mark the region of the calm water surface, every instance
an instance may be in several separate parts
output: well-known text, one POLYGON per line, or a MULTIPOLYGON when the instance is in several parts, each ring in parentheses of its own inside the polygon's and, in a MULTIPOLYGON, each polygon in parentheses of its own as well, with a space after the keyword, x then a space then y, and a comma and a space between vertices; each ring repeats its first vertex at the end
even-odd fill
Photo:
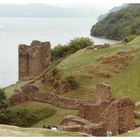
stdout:
POLYGON ((8 86, 14 83, 18 80, 18 45, 21 44, 30 44, 32 40, 49 41, 51 42, 52 47, 53 47, 58 44, 62 44, 67 43, 67 42, 75 37, 89 37, 93 39, 96 45, 97 44, 111 43, 116 43, 117 41, 100 38, 90 36, 90 30, 92 26, 97 21, 93 18, 0 18, 0 88, 8 86))

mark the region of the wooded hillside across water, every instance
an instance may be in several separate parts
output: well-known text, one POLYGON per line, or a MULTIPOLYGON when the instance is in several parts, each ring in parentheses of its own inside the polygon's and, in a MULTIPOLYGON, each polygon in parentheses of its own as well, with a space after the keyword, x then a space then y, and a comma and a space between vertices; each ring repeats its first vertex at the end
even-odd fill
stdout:
POLYGON ((140 34, 140 4, 129 4, 127 7, 123 8, 120 10, 116 12, 113 12, 109 14, 102 20, 101 20, 94 25, 93 26, 91 30, 91 35, 96 36, 104 36, 108 38, 117 39, 124 39, 126 37, 138 35, 140 34))

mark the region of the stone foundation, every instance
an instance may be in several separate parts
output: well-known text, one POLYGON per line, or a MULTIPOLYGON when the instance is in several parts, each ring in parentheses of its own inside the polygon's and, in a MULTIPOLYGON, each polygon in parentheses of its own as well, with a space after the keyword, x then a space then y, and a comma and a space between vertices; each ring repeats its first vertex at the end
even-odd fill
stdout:
POLYGON ((66 117, 65 117, 63 121, 62 121, 60 125, 59 130, 67 131, 76 132, 84 132, 91 135, 98 136, 105 135, 106 131, 105 132, 104 126, 103 124, 99 124, 91 123, 91 122, 87 120, 77 116, 70 115, 66 117))

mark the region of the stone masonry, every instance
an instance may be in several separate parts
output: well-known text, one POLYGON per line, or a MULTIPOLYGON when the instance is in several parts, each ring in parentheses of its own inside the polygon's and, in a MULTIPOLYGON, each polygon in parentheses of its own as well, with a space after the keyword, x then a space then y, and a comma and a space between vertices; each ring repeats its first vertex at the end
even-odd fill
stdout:
POLYGON ((92 135, 97 136, 106 136, 107 131, 111 131, 112 133, 112 135, 116 135, 124 133, 135 128, 135 126, 134 122, 135 116, 139 116, 138 115, 134 115, 134 102, 127 98, 117 99, 113 98, 111 92, 111 86, 106 83, 98 83, 96 87, 96 103, 94 104, 85 103, 87 104, 81 104, 81 107, 78 116, 80 121, 80 118, 86 120, 88 120, 88 124, 84 124, 84 125, 78 122, 74 122, 73 124, 73 120, 75 120, 75 116, 72 116, 69 120, 69 117, 65 117, 63 121, 61 122, 60 126, 60 130, 67 131, 76 131, 74 130, 81 132, 85 132, 92 135))
POLYGON ((39 75, 40 74, 49 66, 51 54, 51 49, 50 49, 51 47, 50 42, 42 42, 34 40, 31 44, 30 46, 26 45, 19 45, 19 80, 23 80, 28 77, 34 77, 39 75))
POLYGON ((136 112, 134 112, 134 106, 135 108, 134 102, 127 98, 116 99, 112 97, 111 90, 111 86, 106 83, 98 83, 96 87, 96 103, 92 104, 92 103, 85 102, 73 99, 63 97, 52 93, 40 93, 38 88, 36 86, 32 85, 27 85, 23 87, 20 91, 16 91, 15 95, 14 95, 9 99, 9 103, 13 105, 22 102, 29 101, 29 100, 48 103, 60 107, 70 109, 74 109, 79 110, 79 112, 77 116, 67 116, 63 119, 61 123, 60 122, 59 130, 66 131, 79 132, 83 132, 96 136, 106 136, 107 131, 111 131, 112 135, 116 135, 124 133, 135 128, 134 118, 140 119, 140 114, 136 112))
POLYGON ((96 103, 98 103, 98 104, 106 101, 110 101, 113 100, 111 90, 111 86, 109 84, 105 83, 98 83, 96 86, 96 103))
POLYGON ((35 101, 47 103, 54 105, 58 107, 64 108, 71 109, 79 110, 81 106, 81 104, 85 104, 87 103, 79 100, 63 97, 56 94, 50 93, 40 93, 38 88, 35 85, 29 84, 23 87, 19 90, 15 90, 15 94, 9 99, 9 104, 14 105, 16 105, 23 102, 30 101, 35 101))

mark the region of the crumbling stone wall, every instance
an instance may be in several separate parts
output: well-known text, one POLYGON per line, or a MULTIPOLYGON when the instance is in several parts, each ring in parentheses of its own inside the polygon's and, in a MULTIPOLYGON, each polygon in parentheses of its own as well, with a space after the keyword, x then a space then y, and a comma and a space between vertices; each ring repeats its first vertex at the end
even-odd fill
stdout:
MULTIPOLYGON (((121 134, 126 132, 135 128, 134 122, 134 118, 139 115, 136 115, 136 113, 134 117, 134 102, 127 98, 117 99, 112 98, 111 89, 111 88, 108 84, 104 83, 100 83, 95 87, 97 88, 96 91, 96 103, 94 104, 82 104, 79 113, 79 117, 83 118, 91 123, 91 125, 88 125, 87 129, 86 130, 83 128, 86 128, 81 126, 83 125, 77 126, 80 128, 76 128, 80 131, 81 129, 86 132, 93 135, 98 135, 102 136, 106 135, 107 130, 108 131, 111 131, 113 135, 121 134), (101 134, 98 130, 99 128, 95 126, 99 125, 102 129, 101 134), (93 126, 93 124, 97 124, 95 125, 93 126), (97 133, 95 133, 96 130, 97 133)), ((67 123, 68 127, 71 122, 71 119, 70 121, 69 123, 67 123)), ((73 126, 76 127, 76 126, 77 125, 73 126)), ((64 128, 64 123, 63 126, 64 128)))
POLYGON ((111 105, 110 103, 106 109, 105 107, 105 109, 101 114, 99 117, 100 122, 104 122, 105 126, 106 132, 109 131, 111 131, 113 135, 117 135, 118 133, 118 126, 119 128, 118 123, 118 114, 117 105, 113 103, 111 103, 111 105))
POLYGON ((106 131, 103 124, 100 124, 92 123, 89 121, 80 117, 71 115, 69 115, 65 117, 63 121, 62 121, 60 125, 59 130, 67 131, 76 132, 74 131, 79 132, 84 132, 91 135, 97 136, 101 136, 105 135, 106 131))
POLYGON ((104 110, 100 116, 100 121, 104 122, 105 123, 106 131, 110 131, 114 134, 113 135, 121 134, 127 132, 129 130, 134 129, 135 125, 134 124, 134 101, 133 103, 130 99, 126 98, 122 98, 124 99, 117 99, 109 104, 109 106, 104 110))
POLYGON ((19 45, 19 80, 23 80, 27 77, 31 77, 38 76, 40 74, 49 66, 51 54, 51 51, 50 46, 51 48, 50 42, 43 42, 37 41, 33 41, 30 46, 26 45, 19 45))
POLYGON ((79 110, 79 114, 75 117, 65 118, 64 119, 60 125, 60 129, 63 130, 68 131, 72 131, 76 132, 77 131, 84 132, 97 136, 105 136, 107 131, 111 131, 113 135, 121 134, 126 132, 135 128, 134 121, 134 119, 139 117, 139 113, 134 113, 134 106, 135 108, 134 102, 127 98, 117 99, 113 99, 111 95, 111 89, 109 85, 105 83, 101 84, 102 83, 99 83, 96 90, 98 95, 97 96, 97 103, 93 104, 72 99, 59 96, 52 93, 39 93, 39 89, 33 85, 27 85, 20 90, 22 91, 20 91, 12 97, 9 99, 10 104, 16 104, 21 102, 30 100, 49 103, 55 105, 59 107, 71 109, 77 109, 79 110))
POLYGON ((14 95, 9 99, 9 103, 12 105, 15 105, 22 102, 29 101, 35 101, 47 103, 60 107, 64 108, 73 109, 77 109, 81 108, 81 104, 86 104, 86 102, 83 102, 79 100, 73 99, 68 98, 64 97, 51 93, 39 93, 39 89, 36 86, 32 85, 28 85, 24 86, 21 90, 22 91, 20 91, 14 95))
POLYGON ((97 104, 91 104, 87 103, 89 104, 85 103, 87 104, 82 104, 78 115, 79 116, 83 118, 92 122, 93 123, 98 123, 100 121, 100 117, 99 117, 104 110, 110 103, 111 102, 103 102, 99 104, 95 103, 97 104))
POLYGON ((111 86, 109 84, 105 83, 98 83, 96 86, 96 103, 100 104, 100 103, 108 101, 112 101, 113 100, 111 90, 111 86))
POLYGON ((121 134, 127 132, 129 130, 135 129, 134 128, 135 126, 134 121, 134 106, 135 108, 134 102, 133 102, 129 99, 127 98, 122 99, 116 100, 116 102, 118 110, 118 116, 119 114, 118 119, 119 126, 118 130, 119 134, 121 134))

